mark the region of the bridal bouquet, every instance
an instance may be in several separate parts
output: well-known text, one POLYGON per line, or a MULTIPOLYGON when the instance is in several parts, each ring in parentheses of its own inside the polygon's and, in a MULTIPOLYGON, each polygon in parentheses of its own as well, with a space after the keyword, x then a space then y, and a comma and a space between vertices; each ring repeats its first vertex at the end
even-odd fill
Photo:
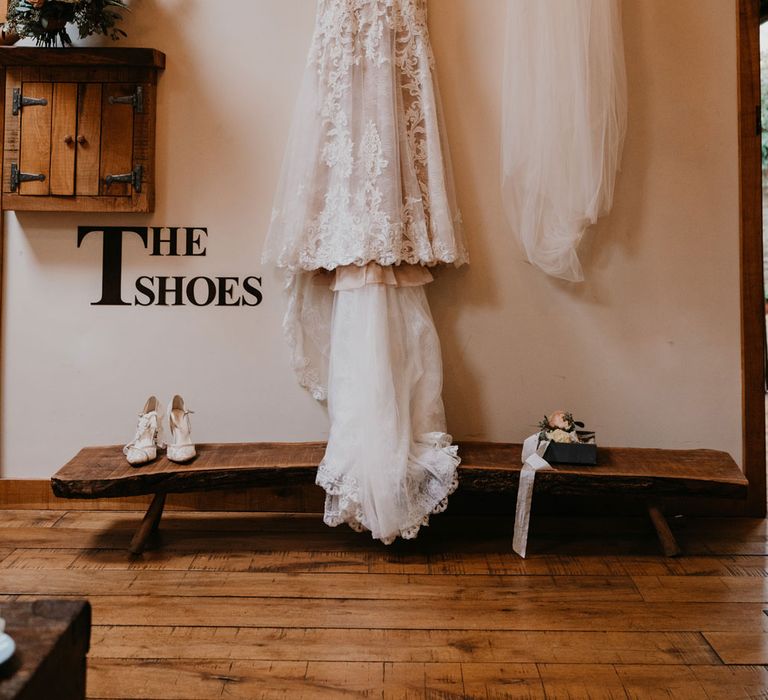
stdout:
POLYGON ((10 0, 4 34, 14 39, 33 38, 39 46, 51 47, 56 45, 67 46, 72 45, 72 39, 67 30, 67 25, 72 24, 76 27, 80 39, 95 34, 102 34, 114 40, 127 35, 117 25, 122 19, 121 11, 128 9, 124 0, 10 0))

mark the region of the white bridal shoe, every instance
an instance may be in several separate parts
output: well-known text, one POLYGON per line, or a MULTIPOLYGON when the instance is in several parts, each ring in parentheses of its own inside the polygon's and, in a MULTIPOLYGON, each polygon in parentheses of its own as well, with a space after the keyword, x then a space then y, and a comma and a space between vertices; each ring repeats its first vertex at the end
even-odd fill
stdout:
POLYGON ((140 414, 135 436, 132 442, 128 443, 123 449, 128 462, 133 466, 140 466, 156 459, 158 447, 159 407, 159 402, 155 396, 150 396, 140 414))
POLYGON ((186 462, 196 457, 196 449, 191 437, 191 426, 189 418, 190 411, 185 408, 182 396, 176 395, 168 406, 168 417, 170 432, 170 439, 167 446, 167 459, 176 462, 186 462))

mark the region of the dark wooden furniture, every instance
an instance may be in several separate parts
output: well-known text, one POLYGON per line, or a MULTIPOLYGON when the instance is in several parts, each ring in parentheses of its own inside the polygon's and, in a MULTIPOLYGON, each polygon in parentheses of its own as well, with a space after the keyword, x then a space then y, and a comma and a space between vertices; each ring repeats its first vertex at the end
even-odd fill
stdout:
POLYGON ((6 631, 16 642, 16 654, 7 663, 0 666, 0 700, 83 700, 86 696, 86 656, 89 649, 91 625, 91 605, 85 600, 44 600, 29 602, 8 602, 0 604, 0 614, 6 621, 6 631))
MULTIPOLYGON (((162 458, 147 466, 134 468, 127 464, 119 446, 86 448, 51 478, 54 494, 63 498, 106 498, 154 494, 154 498, 130 546, 131 553, 141 553, 160 522, 167 494, 217 489, 279 484, 284 485, 312 483, 325 449, 324 443, 248 443, 198 445, 199 456, 189 465, 179 465, 162 458)), ((614 448, 598 448, 598 466, 557 466, 536 476, 536 492, 572 495, 624 494, 644 498, 666 554, 675 555, 680 551, 655 499, 665 496, 691 495, 746 498, 747 481, 732 458, 727 453, 709 450, 673 450, 614 448)), ((462 461, 460 471, 460 489, 509 493, 511 503, 517 491, 520 468, 521 444, 469 443, 458 446, 462 461)))
POLYGON ((6 70, 3 181, 3 209, 15 210, 101 212, 148 212, 154 210, 156 93, 158 71, 165 67, 165 54, 151 49, 109 48, 50 49, 23 47, 0 47, 0 65, 6 70))

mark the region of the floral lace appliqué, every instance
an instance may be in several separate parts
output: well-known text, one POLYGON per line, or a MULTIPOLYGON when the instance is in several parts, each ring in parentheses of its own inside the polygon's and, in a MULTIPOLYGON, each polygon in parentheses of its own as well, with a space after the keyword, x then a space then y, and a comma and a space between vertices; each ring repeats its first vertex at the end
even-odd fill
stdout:
POLYGON ((308 60, 321 128, 318 138, 322 169, 308 164, 304 181, 285 196, 272 223, 273 229, 287 229, 284 241, 273 257, 279 266, 309 270, 372 262, 382 265, 411 264, 464 263, 468 258, 461 233, 461 219, 454 204, 445 144, 441 142, 433 74, 434 60, 429 41, 425 0, 319 0, 316 27, 308 60), (296 188, 307 196, 297 216, 284 208, 295 205, 296 188))

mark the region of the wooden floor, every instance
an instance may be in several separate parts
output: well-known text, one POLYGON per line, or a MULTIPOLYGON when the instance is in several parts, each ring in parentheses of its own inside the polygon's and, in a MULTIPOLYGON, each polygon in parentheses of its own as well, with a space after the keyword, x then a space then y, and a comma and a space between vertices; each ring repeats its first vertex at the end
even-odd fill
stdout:
POLYGON ((768 526, 759 520, 674 520, 673 526, 688 555, 678 560, 660 557, 650 525, 643 520, 542 519, 533 521, 529 560, 522 561, 510 552, 511 521, 439 517, 420 539, 386 548, 348 530, 324 528, 316 516, 168 512, 162 524, 163 549, 132 559, 124 551, 141 514, 112 512, 0 511, 0 602, 14 598, 83 596, 91 600, 95 612, 88 680, 89 698, 160 700, 293 698, 715 698, 725 700, 768 698, 768 526))

